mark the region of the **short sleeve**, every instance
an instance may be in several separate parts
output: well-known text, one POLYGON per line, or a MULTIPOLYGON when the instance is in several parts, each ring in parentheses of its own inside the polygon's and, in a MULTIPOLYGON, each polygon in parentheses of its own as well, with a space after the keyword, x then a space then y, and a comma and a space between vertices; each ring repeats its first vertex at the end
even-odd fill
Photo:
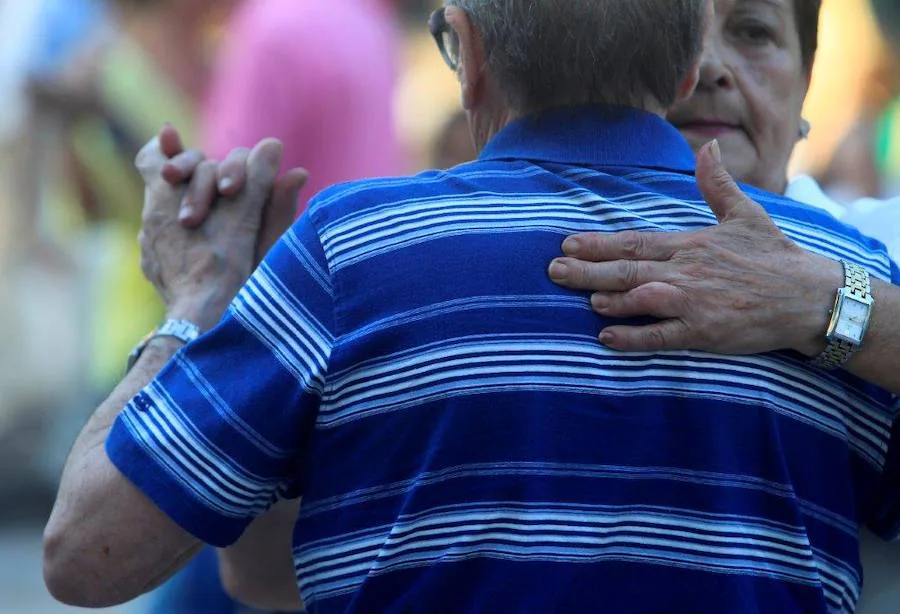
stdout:
POLYGON ((106 444, 107 455, 119 470, 180 526, 203 541, 222 548, 236 541, 249 523, 279 499, 302 496, 306 457, 324 386, 334 337, 333 292, 324 252, 308 216, 304 216, 280 240, 241 291, 218 326, 179 352, 151 383, 126 406, 113 425, 106 444))

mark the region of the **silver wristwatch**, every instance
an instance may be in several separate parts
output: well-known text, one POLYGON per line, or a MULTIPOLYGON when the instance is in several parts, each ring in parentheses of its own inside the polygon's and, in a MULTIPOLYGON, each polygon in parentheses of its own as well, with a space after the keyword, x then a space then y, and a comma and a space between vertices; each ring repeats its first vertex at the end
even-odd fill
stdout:
POLYGON ((827 345, 824 351, 811 361, 814 366, 828 370, 834 370, 844 365, 854 352, 862 346, 864 336, 868 328, 874 304, 874 299, 871 294, 870 274, 861 266, 842 260, 845 279, 845 286, 838 289, 831 315, 831 319, 826 332, 827 345))
POLYGON ((173 337, 185 344, 192 342, 200 336, 200 330, 198 326, 187 320, 173 319, 168 319, 163 324, 143 338, 132 350, 128 358, 126 372, 131 370, 144 351, 149 342, 158 337, 173 337))

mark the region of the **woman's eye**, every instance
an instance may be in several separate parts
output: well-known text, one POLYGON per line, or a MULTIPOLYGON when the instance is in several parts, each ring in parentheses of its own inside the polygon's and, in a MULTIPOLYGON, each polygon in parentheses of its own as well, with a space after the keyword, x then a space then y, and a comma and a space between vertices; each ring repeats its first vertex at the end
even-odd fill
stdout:
POLYGON ((766 25, 752 24, 744 24, 738 27, 737 31, 741 39, 754 44, 765 44, 773 40, 773 35, 770 29, 766 25))

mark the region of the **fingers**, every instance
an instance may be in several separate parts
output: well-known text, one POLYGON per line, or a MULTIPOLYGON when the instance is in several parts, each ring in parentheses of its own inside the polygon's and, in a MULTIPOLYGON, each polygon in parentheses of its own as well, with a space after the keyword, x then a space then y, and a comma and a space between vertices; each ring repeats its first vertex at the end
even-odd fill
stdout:
POLYGON ((247 173, 247 164, 250 153, 249 148, 237 148, 228 154, 225 160, 219 165, 217 177, 217 182, 218 192, 224 196, 233 196, 240 192, 246 183, 247 173))
POLYGON ((172 158, 182 153, 184 149, 181 137, 177 130, 169 124, 164 124, 158 135, 162 154, 168 158, 172 158))
POLYGON ((765 210, 742 192, 724 166, 721 159, 721 154, 718 142, 714 140, 702 147, 698 154, 697 161, 697 183, 705 199, 720 223, 741 218, 745 219, 768 218, 765 210))
POLYGON ((135 158, 135 166, 141 175, 145 183, 149 185, 158 180, 161 170, 168 160, 161 151, 159 137, 157 136, 144 145, 135 158))
POLYGON ((629 352, 643 351, 654 352, 672 350, 689 349, 686 341, 689 336, 690 330, 680 319, 668 319, 660 322, 644 326, 612 326, 605 329, 601 332, 599 339, 602 344, 612 349, 629 352))
POLYGON ((309 174, 303 169, 292 169, 276 180, 273 189, 271 197, 266 205, 257 245, 257 254, 256 265, 260 262, 279 238, 284 234, 294 221, 297 213, 299 192, 306 183, 309 174))
POLYGON ((586 233, 570 236, 563 243, 562 247, 565 254, 571 257, 594 262, 621 260, 667 260, 675 253, 679 239, 678 234, 628 231, 613 233, 586 233))
POLYGON ((181 152, 177 154, 166 162, 162 169, 162 177, 171 185, 177 187, 191 179, 199 166, 203 163, 206 157, 202 151, 196 150, 190 150, 181 152))
POLYGON ((248 206, 259 207, 262 211, 262 206, 268 199, 279 171, 283 150, 281 142, 275 139, 265 139, 256 145, 248 156, 246 168, 247 175, 246 188, 235 198, 235 202, 248 206))
POLYGON ((194 228, 202 224, 206 219, 217 196, 217 164, 212 161, 205 161, 199 164, 194 173, 179 210, 179 220, 185 227, 194 228))
POLYGON ((686 316, 687 298, 684 292, 675 286, 666 283, 652 282, 626 292, 599 292, 592 294, 591 303, 595 311, 601 315, 608 317, 625 318, 647 316, 665 319, 686 316))
POLYGON ((669 281, 664 264, 652 261, 618 260, 611 262, 588 262, 566 257, 553 260, 548 270, 549 277, 554 283, 570 289, 583 290, 622 292, 632 290, 647 283, 669 281))

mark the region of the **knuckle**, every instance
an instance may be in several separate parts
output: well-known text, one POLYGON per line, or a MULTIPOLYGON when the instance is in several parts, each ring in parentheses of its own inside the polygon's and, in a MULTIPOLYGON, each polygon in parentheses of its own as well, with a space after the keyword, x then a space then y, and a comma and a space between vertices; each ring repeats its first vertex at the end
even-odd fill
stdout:
POLYGON ((590 232, 578 236, 578 240, 582 244, 587 256, 592 257, 596 257, 603 253, 605 241, 607 237, 604 234, 596 232, 590 232))
POLYGON ((569 266, 573 272, 573 277, 576 281, 579 287, 586 288, 590 286, 594 277, 592 270, 589 264, 579 260, 573 260, 569 262, 569 266))
POLYGON ((198 168, 198 172, 208 175, 208 174, 217 172, 218 167, 218 163, 212 160, 204 160, 199 163, 198 168))
POLYGON ((627 289, 633 289, 640 285, 640 267, 637 262, 630 260, 623 260, 618 262, 617 271, 617 280, 620 286, 627 289))
POLYGON ((719 167, 712 175, 711 180, 713 185, 717 190, 728 191, 736 190, 737 187, 729 173, 723 167, 719 167))
POLYGON ((645 237, 640 232, 634 231, 624 231, 619 236, 622 257, 629 260, 639 258, 643 251, 645 243, 645 237))
POLYGON ((246 160, 250 154, 250 149, 245 147, 241 147, 233 150, 229 153, 226 159, 232 162, 238 162, 246 160))
POLYGON ((668 346, 668 340, 666 332, 660 327, 654 326, 649 328, 645 331, 644 338, 644 343, 649 350, 654 351, 665 350, 668 346))

